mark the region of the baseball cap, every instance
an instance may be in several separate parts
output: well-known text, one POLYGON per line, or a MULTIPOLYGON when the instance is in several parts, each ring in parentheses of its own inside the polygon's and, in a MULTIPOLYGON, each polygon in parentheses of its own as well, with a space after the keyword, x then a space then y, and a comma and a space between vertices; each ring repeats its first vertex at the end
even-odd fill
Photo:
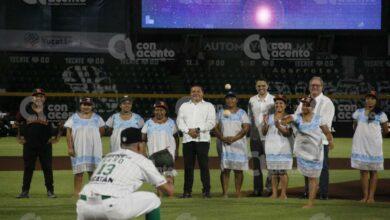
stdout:
POLYGON ((274 101, 280 100, 286 103, 287 103, 287 99, 285 95, 279 94, 274 97, 274 101))
POLYGON ((37 88, 33 90, 32 95, 33 96, 40 94, 45 96, 45 94, 44 90, 40 88, 37 88))
POLYGON ((233 91, 229 91, 225 94, 225 98, 233 97, 237 98, 237 94, 233 91))
POLYGON ((379 98, 377 96, 377 92, 373 90, 371 91, 368 93, 367 93, 365 97, 372 97, 376 99, 379 98))
POLYGON ((132 102, 133 102, 133 100, 130 96, 127 95, 123 96, 120 100, 121 105, 122 103, 127 101, 132 102))
POLYGON ((153 106, 153 108, 158 108, 156 107, 164 108, 167 112, 168 110, 168 104, 167 106, 166 102, 162 101, 157 101, 153 106))
POLYGON ((123 144, 127 144, 127 145, 140 142, 142 141, 141 129, 137 129, 137 128, 130 127, 125 129, 121 132, 121 143, 123 144))
POLYGON ((79 102, 81 106, 81 104, 88 104, 92 105, 93 103, 93 102, 92 98, 86 97, 82 98, 81 98, 79 102))

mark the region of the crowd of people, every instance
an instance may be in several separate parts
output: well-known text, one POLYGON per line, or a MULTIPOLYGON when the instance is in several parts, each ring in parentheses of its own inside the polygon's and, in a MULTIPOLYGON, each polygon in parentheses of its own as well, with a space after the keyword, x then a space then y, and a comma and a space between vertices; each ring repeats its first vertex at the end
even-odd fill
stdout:
MULTIPOLYGON (((179 149, 179 132, 183 134, 184 186, 181 198, 191 198, 194 178, 195 161, 198 161, 203 188, 202 193, 204 198, 211 198, 210 174, 208 162, 211 138, 210 132, 216 135, 221 172, 220 179, 224 198, 228 196, 228 184, 231 171, 234 173, 236 196, 242 197, 241 189, 244 176, 242 172, 249 169, 249 158, 252 158, 253 176, 253 196, 269 195, 273 198, 287 199, 288 171, 292 169, 294 154, 297 160, 297 167, 305 179, 305 191, 302 196, 309 199, 304 207, 309 208, 313 206, 319 188, 320 199, 328 199, 329 169, 329 151, 335 147, 331 131, 335 108, 331 99, 323 94, 324 83, 320 77, 313 77, 309 83, 310 94, 300 99, 300 103, 294 114, 287 114, 286 108, 288 100, 284 94, 271 95, 268 91, 268 84, 266 80, 256 80, 257 94, 250 98, 247 111, 238 107, 238 95, 232 90, 226 91, 224 108, 217 112, 213 104, 204 100, 204 92, 201 86, 192 86, 190 92, 191 100, 182 104, 179 109, 176 121, 168 117, 168 107, 165 101, 157 101, 153 107, 154 111, 153 117, 146 121, 132 110, 133 99, 126 95, 120 101, 120 111, 112 115, 106 122, 95 112, 92 98, 81 98, 79 111, 71 116, 65 123, 68 151, 72 165, 74 177, 74 196, 79 197, 82 188, 83 174, 87 173, 91 181, 108 183, 116 165, 108 164, 106 160, 118 160, 122 157, 129 158, 126 152, 117 153, 123 151, 123 145, 137 143, 133 150, 148 157, 154 164, 160 174, 166 177, 167 181, 162 181, 158 175, 134 174, 143 176, 143 180, 156 184, 160 198, 166 191, 171 196, 175 177, 177 173, 174 169, 179 149), (110 154, 103 158, 107 165, 102 165, 103 152, 101 136, 108 132, 110 136, 110 154), (139 129, 140 137, 130 137, 129 134, 138 135, 137 131, 128 132, 128 128, 139 129), (262 164, 266 164, 267 171, 264 187, 262 164), (249 135, 250 155, 247 148, 247 135, 249 135), (278 196, 279 184, 282 190, 278 196), (128 139, 135 140, 130 143, 128 139)), ((385 169, 382 147, 382 139, 389 131, 387 124, 388 118, 380 108, 376 92, 372 91, 365 96, 365 106, 353 114, 355 134, 353 138, 351 164, 353 168, 360 170, 363 195, 362 202, 373 203, 378 176, 376 171, 385 169)), ((45 92, 41 89, 35 89, 32 95, 32 102, 27 112, 19 121, 18 141, 23 145, 23 157, 25 165, 22 191, 18 198, 28 198, 31 179, 37 157, 39 157, 44 173, 48 196, 55 199, 52 170, 52 144, 57 143, 60 136, 61 127, 53 129, 47 119, 44 104, 46 99, 45 92)), ((105 196, 113 196, 109 190, 105 196)))

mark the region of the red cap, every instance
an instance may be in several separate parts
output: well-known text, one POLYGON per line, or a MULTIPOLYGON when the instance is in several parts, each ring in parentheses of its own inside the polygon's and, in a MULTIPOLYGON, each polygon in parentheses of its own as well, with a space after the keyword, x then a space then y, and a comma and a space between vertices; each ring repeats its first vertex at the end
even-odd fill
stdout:
POLYGON ((33 90, 32 95, 33 96, 40 94, 45 96, 45 94, 44 90, 40 88, 37 88, 33 90))
POLYGON ((365 95, 367 96, 365 97, 375 97, 373 98, 377 99, 377 92, 373 90, 371 91, 365 95))
POLYGON ((168 105, 163 101, 158 101, 152 106, 155 108, 159 107, 162 108, 164 108, 167 112, 168 110, 168 105))
POLYGON ((93 102, 92 98, 86 97, 85 98, 81 98, 79 102, 80 102, 80 106, 82 104, 88 104, 92 105, 93 103, 93 102))

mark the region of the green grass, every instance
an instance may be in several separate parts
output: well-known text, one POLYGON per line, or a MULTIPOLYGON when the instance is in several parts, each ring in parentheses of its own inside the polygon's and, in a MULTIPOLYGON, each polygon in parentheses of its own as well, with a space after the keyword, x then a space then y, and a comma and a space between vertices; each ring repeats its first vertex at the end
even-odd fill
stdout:
MULTIPOLYGON (((0 156, 22 156, 22 146, 15 141, 17 140, 13 137, 0 138, 0 156)), ((335 158, 349 158, 351 150, 352 144, 352 138, 335 138, 335 149, 330 153, 330 157, 335 158)), ((65 137, 62 137, 59 143, 53 146, 53 156, 66 156, 67 154, 66 140, 65 137)), ((390 158, 390 138, 385 138, 383 148, 385 158, 390 158)), ((210 150, 210 156, 217 156, 217 152, 216 147, 215 138, 212 138, 210 150)), ((109 152, 109 137, 103 137, 104 154, 109 152)), ((182 146, 180 146, 179 155, 183 154, 182 153, 182 146)))
MULTIPOLYGON (((194 189, 194 198, 186 200, 164 198, 162 202, 162 219, 194 220, 213 219, 235 220, 238 219, 269 219, 273 218, 278 219, 325 219, 323 217, 330 217, 330 219, 388 219, 389 203, 378 203, 371 205, 363 205, 355 201, 340 200, 318 201, 316 207, 311 210, 302 210, 301 207, 305 201, 297 199, 290 198, 286 201, 273 200, 265 198, 246 198, 236 199, 234 198, 224 199, 220 197, 219 170, 211 170, 211 181, 213 198, 209 200, 203 200, 200 196, 201 187, 198 170, 195 174, 194 189)), ((18 219, 27 214, 39 216, 43 220, 49 219, 64 220, 76 218, 75 207, 76 200, 71 198, 73 188, 72 184, 73 178, 71 171, 54 171, 56 193, 60 197, 56 199, 46 199, 42 172, 36 172, 33 179, 30 199, 18 200, 13 197, 19 193, 22 176, 22 172, 16 171, 8 171, 0 173, 0 219, 18 219)), ((343 170, 331 171, 330 181, 333 183, 356 180, 360 177, 357 171, 343 170)), ((295 171, 290 171, 290 187, 303 186, 303 177, 295 171)), ((175 188, 177 189, 176 195, 182 192, 183 180, 183 173, 181 170, 176 180, 175 188)), ((252 179, 249 172, 245 172, 245 177, 243 187, 245 191, 250 190, 252 186, 252 179)), ((381 178, 390 178, 390 171, 384 171, 380 173, 381 178)), ((143 190, 153 191, 152 186, 144 185, 143 190)), ((230 192, 233 192, 233 183, 231 180, 230 187, 230 192)))
MULTIPOLYGON (((218 170, 211 170, 211 182, 213 198, 209 200, 200 199, 201 186, 199 171, 195 171, 194 192, 194 198, 186 200, 164 198, 162 202, 162 219, 175 220, 185 220, 222 219, 226 220, 247 219, 315 219, 388 219, 389 203, 377 203, 373 205, 363 205, 355 201, 340 200, 318 201, 316 207, 310 210, 302 210, 301 207, 306 201, 290 198, 286 201, 281 201, 264 198, 244 198, 238 199, 232 198, 226 199, 220 198, 221 190, 218 170)), ((0 173, 0 219, 20 219, 24 216, 38 216, 43 220, 49 219, 64 220, 76 218, 75 207, 76 200, 71 198, 73 190, 73 176, 70 171, 54 171, 55 190, 59 198, 52 200, 46 198, 42 172, 35 172, 30 193, 31 199, 19 200, 14 198, 20 191, 23 173, 19 171, 8 171, 0 173)), ((22 147, 12 138, 1 138, 0 143, 0 156, 22 156, 22 147)), ((330 174, 331 183, 336 183, 359 180, 359 171, 349 170, 332 170, 330 174)), ((331 152, 331 157, 345 158, 349 157, 352 139, 348 138, 336 138, 336 149, 331 152)), ((303 177, 294 169, 289 172, 290 179, 288 187, 298 187, 303 186, 303 177)), ((61 142, 52 147, 54 156, 67 156, 65 138, 61 138, 61 142)), ((252 187, 252 177, 250 171, 244 172, 245 176, 243 186, 243 191, 250 191, 252 187)), ((175 182, 176 196, 182 192, 183 184, 183 171, 180 170, 175 182)), ((384 156, 390 159, 390 140, 385 138, 384 147, 384 156)), ((214 138, 211 144, 210 156, 217 156, 214 138)), ((104 146, 104 153, 108 153, 109 140, 106 136, 103 140, 104 146)), ((381 178, 390 178, 390 171, 384 171, 379 173, 381 178)), ((153 187, 146 185, 141 190, 154 191, 153 187)), ((231 177, 229 191, 233 193, 234 185, 231 177)))

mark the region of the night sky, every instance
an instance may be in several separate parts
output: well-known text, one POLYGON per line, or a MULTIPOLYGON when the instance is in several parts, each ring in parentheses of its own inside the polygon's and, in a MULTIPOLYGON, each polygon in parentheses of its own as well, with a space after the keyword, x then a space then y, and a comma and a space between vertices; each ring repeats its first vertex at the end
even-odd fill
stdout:
POLYGON ((381 0, 142 0, 142 26, 145 28, 184 28, 207 29, 381 29, 381 0))

